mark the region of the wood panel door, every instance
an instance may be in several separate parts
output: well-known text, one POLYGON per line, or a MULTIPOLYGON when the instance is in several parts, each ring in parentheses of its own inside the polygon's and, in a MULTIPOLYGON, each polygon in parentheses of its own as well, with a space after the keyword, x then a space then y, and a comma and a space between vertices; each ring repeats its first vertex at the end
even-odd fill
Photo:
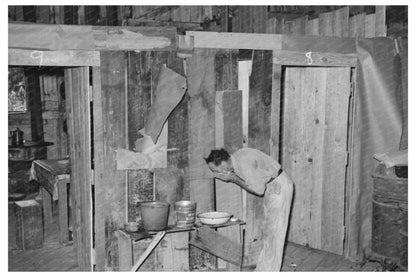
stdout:
POLYGON ((324 67, 288 67, 285 72, 283 110, 282 141, 281 159, 283 168, 289 173, 295 184, 295 190, 290 221, 288 240, 296 243, 342 255, 344 242, 344 223, 347 147, 348 115, 349 98, 351 93, 350 84, 351 69, 347 67, 328 68, 324 67))
POLYGON ((68 116, 67 122, 68 126, 70 149, 71 175, 70 191, 71 195, 71 207, 72 221, 74 236, 74 244, 76 248, 78 263, 79 268, 84 271, 92 271, 91 259, 92 247, 92 231, 91 170, 91 154, 90 105, 88 89, 89 89, 89 67, 81 67, 79 68, 69 68, 65 70, 66 107, 68 116))

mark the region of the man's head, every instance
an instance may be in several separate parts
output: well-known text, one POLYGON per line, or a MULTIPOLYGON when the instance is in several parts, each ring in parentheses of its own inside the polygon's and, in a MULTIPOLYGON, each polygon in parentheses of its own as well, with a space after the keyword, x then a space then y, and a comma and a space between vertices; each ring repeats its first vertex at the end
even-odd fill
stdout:
POLYGON ((233 171, 233 168, 229 153, 224 149, 222 148, 220 149, 211 150, 211 152, 207 158, 205 158, 205 160, 208 166, 211 170, 211 171, 219 173, 227 174, 233 171))

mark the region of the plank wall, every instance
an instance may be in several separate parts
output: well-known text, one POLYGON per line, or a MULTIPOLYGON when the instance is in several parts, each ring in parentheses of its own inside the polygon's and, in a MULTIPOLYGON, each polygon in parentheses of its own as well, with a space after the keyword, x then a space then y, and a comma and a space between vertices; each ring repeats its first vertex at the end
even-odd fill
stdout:
POLYGON ((371 14, 361 13, 350 17, 350 7, 345 7, 329 12, 320 13, 317 18, 310 18, 306 16, 290 19, 292 20, 278 19, 275 17, 269 17, 267 11, 267 6, 237 6, 235 13, 232 32, 259 33, 291 34, 348 37, 371 37, 386 36, 386 13, 385 6, 376 6, 375 13, 371 14))
MULTIPOLYGON (((169 218, 169 224, 174 224, 174 202, 181 200, 190 200, 188 173, 188 99, 186 96, 173 111, 168 120, 168 168, 155 169, 153 172, 148 170, 128 170, 128 218, 133 221, 140 219, 140 212, 137 203, 141 201, 163 201, 171 204, 169 218)), ((174 52, 143 51, 139 53, 129 51, 128 66, 128 143, 130 150, 133 150, 134 143, 138 137, 138 131, 143 128, 146 117, 151 107, 153 92, 156 88, 158 75, 164 63, 169 68, 180 74, 184 75, 183 63, 174 52)), ((142 270, 150 269, 160 271, 181 271, 188 270, 188 254, 187 241, 188 237, 186 233, 177 233, 164 237, 156 251, 147 260, 142 270)), ((148 241, 142 241, 137 247, 137 252, 150 243, 148 241)))

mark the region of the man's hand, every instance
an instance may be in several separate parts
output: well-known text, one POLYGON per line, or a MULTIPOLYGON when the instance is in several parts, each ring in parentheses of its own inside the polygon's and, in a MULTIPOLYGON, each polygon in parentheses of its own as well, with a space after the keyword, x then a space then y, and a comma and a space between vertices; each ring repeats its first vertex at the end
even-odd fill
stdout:
POLYGON ((225 173, 223 173, 213 172, 214 178, 220 179, 226 182, 229 182, 234 180, 235 178, 235 174, 231 172, 225 173))

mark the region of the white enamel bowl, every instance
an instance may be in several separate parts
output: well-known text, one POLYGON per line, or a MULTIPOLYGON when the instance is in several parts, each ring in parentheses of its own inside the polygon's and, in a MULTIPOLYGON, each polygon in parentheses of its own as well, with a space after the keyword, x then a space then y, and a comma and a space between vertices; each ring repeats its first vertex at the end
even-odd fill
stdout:
POLYGON ((226 212, 205 212, 197 215, 197 216, 203 224, 210 225, 216 225, 223 224, 229 221, 229 220, 232 216, 232 215, 226 212))

